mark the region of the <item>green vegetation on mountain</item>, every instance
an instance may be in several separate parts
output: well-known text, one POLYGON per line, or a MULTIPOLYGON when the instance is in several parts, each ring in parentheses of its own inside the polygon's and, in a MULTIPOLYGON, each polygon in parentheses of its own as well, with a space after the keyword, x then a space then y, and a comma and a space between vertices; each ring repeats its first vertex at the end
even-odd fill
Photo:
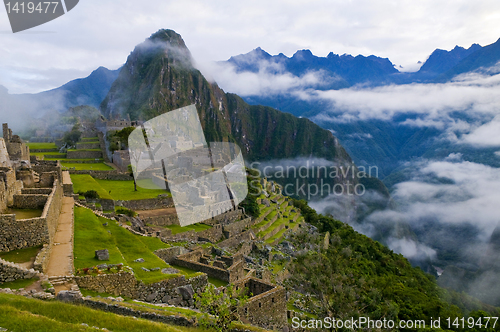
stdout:
MULTIPOLYGON (((306 307, 308 312, 320 318, 327 317, 346 319, 361 317, 369 317, 374 320, 385 318, 395 320, 423 319, 428 322, 431 317, 439 317, 443 320, 449 317, 452 321, 457 318, 481 315, 481 310, 488 311, 488 316, 498 316, 500 312, 498 308, 486 305, 465 295, 438 288, 434 277, 411 265, 401 254, 396 254, 386 247, 355 231, 351 226, 329 217, 318 214, 303 201, 294 200, 294 205, 300 209, 306 221, 318 228, 319 233, 301 232, 294 234, 293 242, 299 249, 306 248, 289 266, 291 277, 287 284, 289 289, 309 293, 311 297, 303 297, 298 293, 293 295, 306 307), (325 247, 325 232, 329 233, 328 247, 325 247)), ((498 325, 494 331, 500 330, 498 325)))

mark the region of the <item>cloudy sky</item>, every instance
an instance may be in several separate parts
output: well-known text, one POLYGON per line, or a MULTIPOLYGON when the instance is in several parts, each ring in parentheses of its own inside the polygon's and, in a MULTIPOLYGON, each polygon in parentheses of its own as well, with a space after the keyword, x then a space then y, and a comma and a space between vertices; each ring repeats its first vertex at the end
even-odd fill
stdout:
POLYGON ((82 0, 71 12, 51 22, 24 32, 13 34, 10 29, 5 7, 0 8, 0 84, 8 88, 11 93, 36 92, 59 86, 72 79, 86 76, 100 65, 113 69, 123 64, 132 48, 160 28, 170 28, 181 34, 198 62, 225 60, 231 56, 247 52, 259 46, 272 54, 283 53, 290 57, 297 49, 310 49, 315 55, 325 56, 330 52, 368 55, 373 54, 384 57, 408 70, 414 68, 417 61, 423 61, 436 48, 451 49, 456 45, 468 47, 473 43, 488 45, 500 38, 500 2, 496 0, 463 0, 377 1, 369 0, 249 1, 212 1, 190 0, 178 1, 152 0, 145 2, 125 0, 82 0))

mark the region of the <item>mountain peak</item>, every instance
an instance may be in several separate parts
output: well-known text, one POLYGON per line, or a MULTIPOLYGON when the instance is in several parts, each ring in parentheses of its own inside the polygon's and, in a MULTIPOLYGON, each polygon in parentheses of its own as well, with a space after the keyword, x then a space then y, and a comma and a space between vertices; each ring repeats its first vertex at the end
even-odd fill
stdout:
POLYGON ((298 50, 292 57, 292 58, 302 60, 306 60, 314 57, 313 53, 309 50, 308 49, 304 49, 302 50, 298 50))
POLYGON ((179 34, 172 30, 168 29, 161 29, 149 36, 148 40, 158 42, 158 41, 168 43, 174 45, 181 46, 185 48, 187 48, 180 34, 179 34))

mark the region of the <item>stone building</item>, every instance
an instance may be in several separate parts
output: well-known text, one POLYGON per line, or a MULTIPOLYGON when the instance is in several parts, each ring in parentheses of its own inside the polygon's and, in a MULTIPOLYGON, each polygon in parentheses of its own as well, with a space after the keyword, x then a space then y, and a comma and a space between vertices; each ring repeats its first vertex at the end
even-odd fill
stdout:
POLYGON ((3 136, 4 144, 7 150, 10 160, 20 161, 22 160, 29 161, 29 149, 26 145, 18 135, 13 135, 11 129, 9 129, 8 124, 4 122, 3 127, 3 136))
POLYGON ((247 277, 234 283, 236 291, 242 292, 249 297, 247 302, 238 312, 243 321, 247 321, 252 324, 268 329, 272 329, 276 330, 284 328, 287 324, 287 315, 286 292, 285 288, 281 286, 272 284, 263 280, 252 277, 247 277))
POLYGON ((62 173, 60 163, 56 161, 40 161, 34 158, 30 161, 29 149, 17 135, 13 135, 7 124, 3 124, 3 138, 0 139, 0 252, 4 252, 42 245, 46 245, 37 258, 39 263, 38 269, 43 270, 52 244, 62 203, 63 190, 62 181, 62 173), (40 210, 40 216, 26 219, 18 219, 15 212, 9 213, 8 208, 16 210, 21 209, 40 210))

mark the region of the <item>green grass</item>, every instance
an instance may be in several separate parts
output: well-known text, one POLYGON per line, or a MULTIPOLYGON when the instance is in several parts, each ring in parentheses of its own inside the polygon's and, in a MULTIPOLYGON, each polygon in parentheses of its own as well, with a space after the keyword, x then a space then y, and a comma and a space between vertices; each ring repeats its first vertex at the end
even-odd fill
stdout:
POLYGON ((95 149, 69 149, 66 151, 73 151, 71 152, 78 151, 101 151, 101 149, 99 148, 95 149))
POLYGON ((84 306, 68 304, 56 301, 43 301, 34 299, 30 299, 19 296, 7 294, 0 294, 0 326, 10 331, 64 332, 81 331, 96 331, 95 327, 102 329, 104 328, 114 332, 127 331, 142 331, 147 332, 162 331, 175 332, 202 331, 201 329, 181 327, 158 323, 132 317, 122 316, 89 308, 84 306))
POLYGON ((155 237, 142 237, 141 240, 149 249, 150 250, 154 252, 155 251, 159 249, 172 247, 171 246, 171 245, 167 243, 162 242, 161 240, 155 237))
POLYGON ((37 255, 40 250, 41 250, 42 246, 35 246, 37 247, 33 247, 22 249, 11 251, 10 252, 0 253, 0 258, 15 263, 21 263, 28 262, 37 255))
POLYGON ((227 286, 228 284, 228 283, 222 280, 216 278, 210 277, 208 277, 208 282, 212 284, 218 288, 218 287, 227 286))
POLYGON ((149 238, 133 234, 119 225, 115 221, 95 216, 90 210, 77 207, 75 209, 75 245, 74 252, 75 260, 74 264, 76 269, 91 267, 102 263, 113 264, 122 263, 133 268, 136 278, 146 283, 152 283, 171 278, 176 275, 164 275, 160 270, 170 266, 153 253, 152 249, 157 249, 169 246, 166 244, 162 244, 160 240, 156 238, 149 238), (110 260, 105 262, 99 261, 95 258, 95 250, 108 249, 110 256, 110 260), (159 267, 159 271, 145 272, 141 267, 149 269, 159 267), (146 261, 142 263, 133 262, 138 258, 142 258, 146 261), (109 226, 102 226, 107 222, 109 226))
POLYGON ((25 288, 29 286, 38 280, 38 278, 33 278, 29 279, 19 279, 14 281, 8 282, 6 282, 2 284, 0 284, 0 288, 5 288, 16 289, 25 288))
POLYGON ((285 218, 279 218, 265 230, 260 232, 257 236, 260 237, 262 237, 266 235, 279 226, 285 224, 289 223, 289 220, 285 218))
POLYGON ((209 229, 213 226, 202 224, 196 223, 198 224, 187 225, 189 226, 182 227, 178 225, 169 225, 164 227, 171 229, 173 235, 181 233, 188 231, 193 230, 196 232, 200 232, 207 229, 209 229))
POLYGON ((24 219, 28 219, 41 217, 43 213, 43 209, 18 209, 8 208, 5 213, 6 214, 15 214, 17 220, 24 219))
POLYGON ((46 150, 53 149, 57 149, 57 147, 55 143, 27 143, 27 146, 31 149, 48 149, 46 150))
POLYGON ((145 189, 137 186, 137 191, 134 191, 134 187, 133 180, 128 181, 108 180, 102 180, 96 179, 95 181, 105 190, 116 200, 136 200, 152 198, 156 198, 160 194, 167 194, 168 192, 162 189, 145 189))
MULTIPOLYGON (((162 189, 144 189, 138 186, 136 191, 134 191, 134 187, 133 180, 126 181, 112 180, 101 180, 92 178, 89 174, 72 174, 71 177, 73 184, 75 194, 80 191, 85 192, 89 190, 96 190, 101 198, 119 200, 135 200, 155 198, 160 194, 171 194, 167 191, 162 189)), ((98 164, 83 164, 86 165, 100 165, 98 164)), ((150 181, 149 179, 144 181, 150 181)))
POLYGON ((62 161, 61 164, 64 167, 70 168, 74 168, 76 170, 113 170, 114 168, 107 165, 103 163, 70 163, 62 161))
POLYGON ((198 272, 194 270, 192 270, 188 268, 176 265, 172 265, 170 266, 180 271, 188 278, 195 276, 198 272))
POLYGON ((90 210, 78 207, 75 207, 74 215, 75 219, 74 224, 75 229, 74 234, 74 263, 75 269, 87 268, 104 263, 115 264, 122 263, 126 263, 118 249, 113 235, 107 232, 107 227, 102 226, 103 222, 100 221, 90 210), (105 262, 99 261, 95 258, 95 250, 100 250, 108 248, 110 260, 105 262))
POLYGON ((288 229, 285 228, 283 229, 273 236, 265 241, 265 243, 269 243, 268 244, 272 243, 276 240, 282 237, 284 234, 288 229))
POLYGON ((101 187, 99 183, 91 176, 87 174, 72 174, 71 179, 73 184, 74 192, 76 193, 80 192, 85 192, 90 190, 94 190, 98 193, 100 198, 107 199, 113 199, 113 198, 108 191, 101 187))

